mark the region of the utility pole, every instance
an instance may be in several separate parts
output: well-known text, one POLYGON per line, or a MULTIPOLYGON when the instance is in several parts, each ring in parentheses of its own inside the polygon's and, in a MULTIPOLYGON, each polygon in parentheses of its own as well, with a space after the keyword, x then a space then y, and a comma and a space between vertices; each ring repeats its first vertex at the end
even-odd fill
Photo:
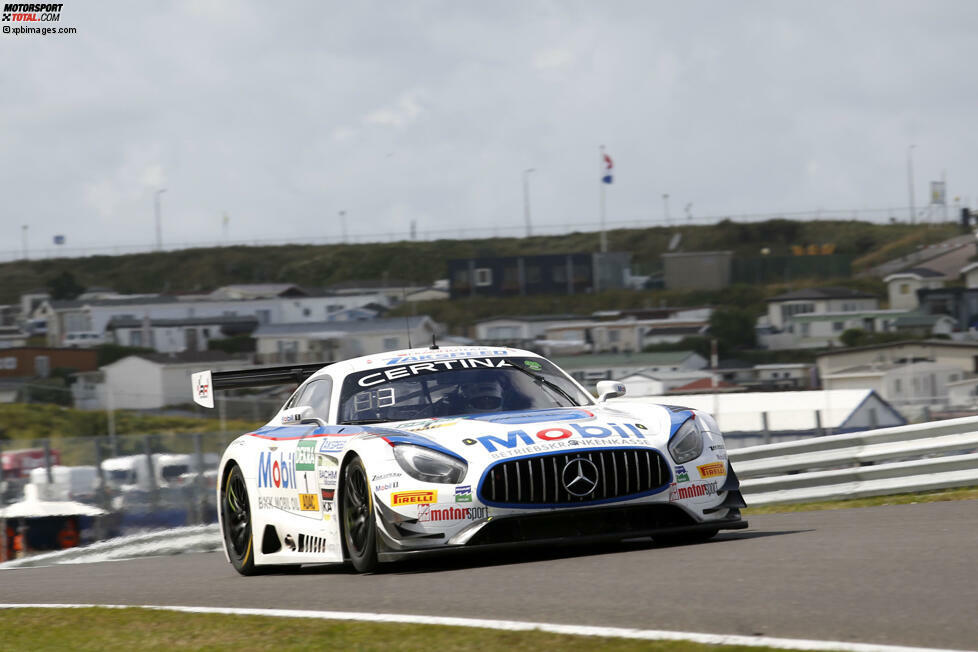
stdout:
POLYGON ((916 146, 912 144, 908 146, 908 189, 910 209, 910 223, 914 225, 916 217, 914 191, 913 168, 913 150, 916 146))
POLYGON ((524 212, 526 231, 526 237, 530 237, 532 232, 531 227, 531 214, 530 207, 529 184, 529 177, 530 173, 534 172, 535 168, 530 168, 523 171, 523 183, 524 205, 524 212))
POLYGON ((23 255, 25 261, 29 258, 28 249, 28 233, 29 225, 22 225, 22 243, 23 255))
POLYGON ((347 233, 346 220, 345 218, 346 214, 346 210, 340 210, 338 214, 341 222, 342 240, 344 244, 347 242, 347 233))
POLYGON ((156 249, 160 252, 162 249, 162 237, 161 214, 161 203, 160 198, 162 193, 166 192, 165 188, 157 190, 154 194, 155 226, 156 224, 156 249))
POLYGON ((942 199, 943 221, 946 223, 948 220, 947 190, 946 183, 946 168, 942 172, 941 182, 942 184, 942 190, 943 194, 942 199))
POLYGON ((607 235, 605 227, 606 209, 606 186, 609 181, 606 181, 605 171, 610 171, 610 167, 606 167, 606 163, 607 157, 605 153, 605 148, 602 144, 600 148, 601 158, 601 172, 599 177, 600 195, 599 209, 600 217, 600 253, 607 253, 608 248, 607 239, 607 235))
POLYGON ((669 201, 669 194, 665 192, 662 196, 664 205, 664 210, 665 220, 667 227, 670 223, 669 206, 668 199, 669 201))

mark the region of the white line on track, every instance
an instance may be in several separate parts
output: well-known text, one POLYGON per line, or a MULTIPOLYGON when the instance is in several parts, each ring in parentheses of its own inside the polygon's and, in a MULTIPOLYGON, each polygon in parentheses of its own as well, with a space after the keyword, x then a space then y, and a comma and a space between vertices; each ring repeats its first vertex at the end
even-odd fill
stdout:
POLYGON ((276 617, 434 625, 481 628, 512 631, 539 631, 569 635, 651 640, 688 641, 712 645, 762 646, 794 650, 835 650, 847 652, 969 652, 943 649, 785 638, 757 636, 727 635, 609 627, 570 625, 519 621, 356 612, 179 606, 142 605, 72 604, 0 604, 0 609, 29 608, 81 608, 140 609, 209 614, 244 615, 276 617))

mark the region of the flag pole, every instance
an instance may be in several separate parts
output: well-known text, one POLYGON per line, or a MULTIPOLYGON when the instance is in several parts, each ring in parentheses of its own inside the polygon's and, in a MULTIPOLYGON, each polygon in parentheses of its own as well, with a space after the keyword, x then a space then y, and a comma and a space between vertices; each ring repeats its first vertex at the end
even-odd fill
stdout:
POLYGON ((605 148, 602 144, 600 148, 600 154, 599 175, 598 175, 600 190, 600 249, 601 253, 607 253, 607 236, 605 228, 605 219, 606 215, 605 202, 605 189, 604 174, 605 148))

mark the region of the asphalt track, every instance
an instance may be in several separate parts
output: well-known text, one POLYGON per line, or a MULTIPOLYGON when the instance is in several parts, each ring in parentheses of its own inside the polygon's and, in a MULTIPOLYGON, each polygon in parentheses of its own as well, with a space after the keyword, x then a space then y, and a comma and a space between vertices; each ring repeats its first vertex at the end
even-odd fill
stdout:
POLYGON ((344 566, 307 567, 298 572, 246 578, 238 576, 219 553, 137 559, 107 563, 0 570, 0 603, 87 603, 185 605, 385 612, 562 623, 964 649, 978 649, 978 501, 954 502, 753 516, 749 530, 725 533, 706 544, 663 547, 648 543, 418 560, 394 565, 379 574, 361 576, 344 566))

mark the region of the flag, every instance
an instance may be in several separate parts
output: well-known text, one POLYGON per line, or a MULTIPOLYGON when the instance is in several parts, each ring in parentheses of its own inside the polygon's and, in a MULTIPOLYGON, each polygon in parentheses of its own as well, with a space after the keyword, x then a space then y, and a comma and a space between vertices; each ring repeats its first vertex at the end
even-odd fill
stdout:
POLYGON ((606 184, 610 184, 613 182, 613 178, 612 174, 613 164, 612 160, 606 153, 602 153, 604 161, 604 175, 601 180, 606 184))

